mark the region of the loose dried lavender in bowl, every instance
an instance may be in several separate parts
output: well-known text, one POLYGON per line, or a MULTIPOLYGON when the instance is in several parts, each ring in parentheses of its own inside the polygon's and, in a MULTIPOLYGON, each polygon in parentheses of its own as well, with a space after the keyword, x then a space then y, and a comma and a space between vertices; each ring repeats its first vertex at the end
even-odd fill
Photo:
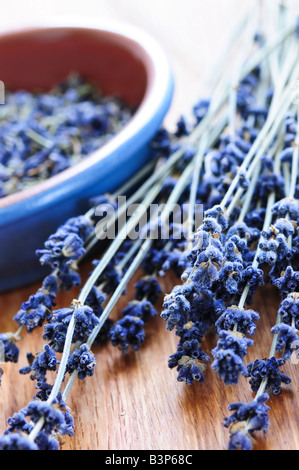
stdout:
POLYGON ((80 75, 74 74, 48 92, 31 92, 25 91, 6 92, 6 103, 0 107, 0 197, 4 197, 33 186, 65 170, 93 152, 110 140, 127 123, 134 113, 134 108, 130 107, 117 97, 103 95, 96 85, 83 79, 80 75))

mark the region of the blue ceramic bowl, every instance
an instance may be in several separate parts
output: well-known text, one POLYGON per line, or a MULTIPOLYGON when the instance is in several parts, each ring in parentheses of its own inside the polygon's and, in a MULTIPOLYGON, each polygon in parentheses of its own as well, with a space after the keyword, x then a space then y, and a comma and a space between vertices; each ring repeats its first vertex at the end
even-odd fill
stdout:
POLYGON ((101 26, 63 25, 45 26, 11 31, 0 35, 0 80, 11 89, 48 89, 75 71, 97 83, 105 94, 117 94, 129 104, 137 106, 137 111, 127 125, 105 145, 69 169, 29 189, 7 197, 0 199, 0 292, 35 282, 47 273, 46 269, 40 266, 34 251, 42 247, 45 240, 61 224, 70 217, 84 213, 88 207, 89 198, 115 189, 147 163, 152 156, 150 141, 160 126, 169 108, 173 92, 173 79, 167 58, 157 43, 141 31, 125 26, 106 24, 101 26))

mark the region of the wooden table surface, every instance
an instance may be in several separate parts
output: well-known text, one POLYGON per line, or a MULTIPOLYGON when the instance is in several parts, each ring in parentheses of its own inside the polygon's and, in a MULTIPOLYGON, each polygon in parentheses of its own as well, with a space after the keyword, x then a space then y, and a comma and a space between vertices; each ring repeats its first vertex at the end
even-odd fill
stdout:
MULTIPOLYGON (((225 386, 208 367, 205 384, 195 384, 189 387, 176 381, 176 372, 167 368, 167 357, 176 350, 177 339, 173 333, 167 332, 163 320, 158 316, 146 326, 147 339, 140 351, 123 356, 120 351, 110 345, 95 349, 97 363, 95 375, 82 382, 75 382, 68 403, 74 414, 76 429, 74 438, 64 438, 62 449, 91 450, 107 449, 194 450, 221 450, 227 447, 228 431, 222 425, 223 417, 228 416, 227 405, 235 401, 250 401, 253 397, 246 379, 241 379, 238 386, 225 386)), ((206 72, 214 61, 220 46, 227 38, 232 27, 246 3, 238 0, 146 0, 80 0, 43 2, 11 0, 1 7, 0 29, 10 23, 34 20, 39 18, 58 17, 67 19, 71 16, 91 16, 95 19, 116 19, 139 26, 155 37, 166 51, 172 64, 176 86, 174 100, 165 123, 170 128, 181 113, 188 112, 194 100, 206 92, 206 84, 202 82, 206 72)), ((256 449, 299 449, 299 431, 298 366, 289 362, 283 369, 292 379, 292 384, 284 387, 282 395, 270 399, 270 416, 271 424, 267 437, 258 436, 256 449)), ((18 374, 18 368, 26 365, 25 352, 30 351, 34 352, 42 349, 41 331, 36 331, 31 335, 25 335, 21 344, 21 356, 19 365, 5 364, 3 381, 0 391, 0 433, 6 428, 6 419, 28 403, 34 393, 34 384, 29 378, 18 374)), ((255 345, 249 349, 248 362, 268 355, 272 336, 269 329, 274 325, 279 300, 272 288, 266 286, 256 295, 254 307, 261 315, 255 339, 255 345)), ((0 331, 8 331, 15 328, 12 318, 24 300, 39 288, 38 284, 0 295, 0 331)), ((77 296, 77 291, 59 294, 58 307, 68 306, 72 299, 77 296)), ((116 318, 132 292, 131 287, 126 298, 122 300, 112 315, 116 318)), ((165 292, 170 292, 176 280, 168 278, 164 282, 165 292)), ((216 345, 216 339, 211 337, 206 340, 206 349, 210 350, 216 345)), ((90 269, 89 263, 82 266, 83 279, 87 277, 90 269)))

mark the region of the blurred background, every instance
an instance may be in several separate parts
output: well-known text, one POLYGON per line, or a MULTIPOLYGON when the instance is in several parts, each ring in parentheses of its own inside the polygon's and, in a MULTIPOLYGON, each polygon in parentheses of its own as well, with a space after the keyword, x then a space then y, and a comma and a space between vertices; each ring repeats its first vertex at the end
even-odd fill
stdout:
POLYGON ((7 29, 14 25, 36 24, 57 19, 66 21, 91 19, 94 23, 106 20, 122 22, 138 27, 156 39, 166 52, 171 63, 175 80, 175 94, 170 111, 165 121, 168 126, 172 126, 180 114, 188 113, 192 105, 196 99, 208 93, 207 73, 215 62, 239 17, 243 16, 248 6, 253 1, 245 0, 126 0, 53 0, 46 2, 38 0, 11 0, 1 5, 0 24, 0 30, 7 29))

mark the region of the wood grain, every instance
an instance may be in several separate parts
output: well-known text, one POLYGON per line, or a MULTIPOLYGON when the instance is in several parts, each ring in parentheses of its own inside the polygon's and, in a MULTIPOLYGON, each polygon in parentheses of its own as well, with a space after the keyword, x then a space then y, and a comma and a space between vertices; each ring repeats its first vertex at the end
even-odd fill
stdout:
MULTIPOLYGON (((227 415, 227 404, 236 401, 251 401, 252 395, 246 379, 241 379, 238 386, 225 386, 208 367, 205 384, 195 384, 189 387, 176 381, 176 372, 167 368, 167 357, 176 350, 177 339, 173 333, 167 332, 163 321, 159 316, 146 326, 147 340, 140 351, 123 356, 120 351, 110 345, 95 349, 97 364, 95 375, 83 382, 75 381, 68 403, 74 414, 76 429, 74 438, 64 438, 62 450, 139 449, 162 450, 221 450, 226 448, 228 432, 222 425, 223 418, 227 415)), ((203 79, 204 73, 212 64, 221 44, 226 38, 240 11, 240 2, 236 0, 187 0, 183 3, 179 0, 85 0, 83 13, 80 0, 43 2, 10 0, 2 9, 0 28, 17 19, 27 21, 51 16, 68 19, 70 15, 92 16, 96 19, 107 18, 125 21, 145 29, 159 41, 170 57, 176 82, 176 89, 173 104, 165 123, 171 127, 180 114, 187 112, 196 98, 207 91, 203 79)), ((292 378, 292 384, 285 387, 281 396, 271 398, 270 427, 267 437, 259 435, 256 448, 270 450, 299 449, 299 431, 298 366, 288 362, 283 371, 292 378)), ((34 393, 34 383, 26 376, 18 375, 18 368, 26 365, 26 351, 39 351, 43 346, 40 329, 31 335, 25 335, 21 345, 21 356, 19 365, 4 364, 5 373, 0 391, 0 434, 6 428, 6 419, 29 402, 34 393)), ((267 357, 272 337, 269 329, 274 325, 279 299, 276 292, 267 285, 257 293, 253 306, 261 315, 253 347, 249 349, 247 361, 267 357)), ((8 331, 15 328, 12 318, 24 300, 38 289, 37 285, 0 295, 0 331, 8 331)), ((58 307, 67 306, 77 294, 77 290, 59 295, 58 307)), ((113 313, 114 318, 119 317, 122 308, 132 295, 132 283, 128 294, 119 304, 113 313)), ((177 281, 171 277, 163 281, 164 292, 169 292, 177 281)), ((206 340, 205 348, 208 352, 216 345, 216 338, 212 335, 206 340)), ((82 267, 83 280, 87 277, 91 265, 85 263, 82 267)))

